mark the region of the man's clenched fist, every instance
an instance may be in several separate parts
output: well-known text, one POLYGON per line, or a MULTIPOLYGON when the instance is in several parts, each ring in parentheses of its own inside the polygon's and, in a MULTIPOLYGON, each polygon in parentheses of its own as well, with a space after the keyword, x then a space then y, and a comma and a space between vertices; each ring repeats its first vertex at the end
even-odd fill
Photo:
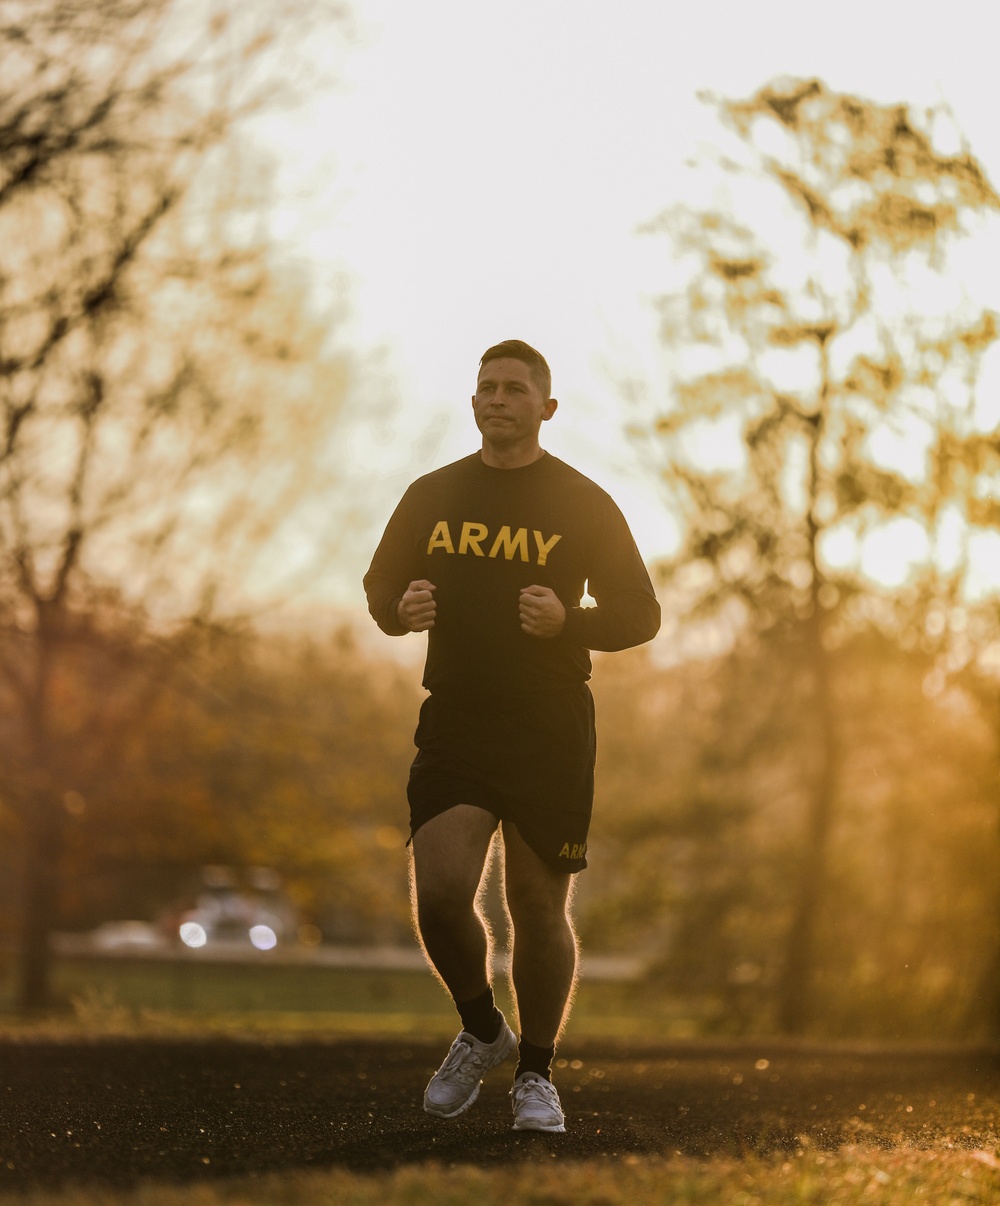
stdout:
POLYGON ((426 631, 434 626, 436 611, 436 605, 433 594, 436 587, 427 580, 418 580, 410 583, 397 605, 397 617, 402 625, 412 631, 426 631))
POLYGON ((551 589, 536 585, 525 587, 520 593, 519 604, 520 625, 523 631, 529 635, 540 638, 552 638, 558 636, 564 627, 566 612, 565 607, 551 589))

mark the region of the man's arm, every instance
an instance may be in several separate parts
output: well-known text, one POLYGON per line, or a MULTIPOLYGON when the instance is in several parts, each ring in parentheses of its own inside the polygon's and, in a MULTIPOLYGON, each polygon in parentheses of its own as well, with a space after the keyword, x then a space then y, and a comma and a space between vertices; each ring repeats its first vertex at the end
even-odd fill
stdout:
POLYGON ((400 636, 412 631, 422 631, 433 625, 433 593, 429 595, 430 611, 427 597, 415 598, 435 588, 420 577, 421 566, 417 557, 411 518, 414 512, 413 486, 409 488, 397 506, 387 525, 364 579, 364 586, 370 613, 382 631, 391 636, 400 636))
POLYGON ((595 600, 596 607, 578 607, 567 610, 562 632, 563 637, 590 650, 617 651, 647 642, 655 636, 660 626, 660 608, 647 571, 624 517, 609 496, 604 495, 596 511, 593 539, 594 559, 588 577, 588 591, 595 600))

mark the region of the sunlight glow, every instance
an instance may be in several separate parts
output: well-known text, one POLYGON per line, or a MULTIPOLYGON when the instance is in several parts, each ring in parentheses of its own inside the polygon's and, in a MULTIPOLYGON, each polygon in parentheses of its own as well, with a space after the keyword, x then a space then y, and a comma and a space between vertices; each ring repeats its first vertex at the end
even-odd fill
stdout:
MULTIPOLYGON (((402 6, 393 0, 355 0, 356 37, 338 87, 284 119, 260 124, 261 138, 279 154, 275 235, 310 268, 322 296, 347 300, 341 338, 358 351, 377 353, 392 404, 379 441, 362 441, 355 451, 374 480, 383 479, 384 503, 370 521, 372 544, 407 479, 466 453, 479 442, 466 409, 478 355, 499 338, 524 337, 550 359, 561 411, 545 432, 545 446, 603 484, 620 501, 645 556, 661 556, 676 544, 676 528, 654 476, 623 432, 630 417, 622 383, 642 380, 653 394, 662 386, 662 351, 655 299, 669 289, 673 267, 666 241, 638 232, 669 205, 725 206, 732 194, 702 166, 728 151, 713 111, 698 95, 746 96, 778 75, 820 76, 832 87, 888 103, 905 101, 919 109, 949 101, 957 121, 941 123, 941 139, 967 140, 994 180, 1000 179, 1000 127, 993 119, 991 40, 968 36, 980 19, 972 0, 955 0, 949 22, 899 24, 891 8, 844 0, 835 23, 816 24, 809 9, 786 0, 726 9, 726 37, 719 38, 717 9, 694 6, 680 23, 672 6, 641 0, 614 9, 585 0, 569 20, 563 5, 510 0, 502 22, 485 21, 475 6, 452 0, 402 6)), ((977 272, 976 300, 998 298, 994 260, 981 249, 965 253, 958 280, 948 283, 926 272, 940 313, 952 313, 977 272)), ((926 431, 916 422, 879 431, 871 450, 886 465, 917 476, 926 453, 926 431)), ((921 546, 909 528, 895 528, 862 556, 866 569, 896 581, 921 546)), ((820 236, 815 249, 834 276, 846 270, 834 241, 820 236)), ((786 241, 785 215, 764 208, 761 236, 786 241)), ((977 402, 984 425, 999 419, 996 387, 977 402)), ((735 467, 723 441, 712 440, 709 454, 720 471, 735 467)), ((362 567, 344 566, 353 601, 362 567)), ((368 405, 358 413, 359 430, 368 424, 368 405)), ((779 371, 796 373, 789 358, 779 371)))
POLYGON ((868 577, 887 587, 901 586, 911 574, 914 567, 928 559, 929 545, 925 529, 913 519, 899 518, 890 521, 866 536, 861 546, 860 568, 868 577))

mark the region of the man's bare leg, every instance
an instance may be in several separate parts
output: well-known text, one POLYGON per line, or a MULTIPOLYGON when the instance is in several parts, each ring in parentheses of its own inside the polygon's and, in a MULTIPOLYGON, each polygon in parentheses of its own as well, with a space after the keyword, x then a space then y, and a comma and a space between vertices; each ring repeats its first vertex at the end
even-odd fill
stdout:
POLYGON ((555 1045, 565 1021, 575 983, 577 959, 576 937, 569 918, 572 876, 548 867, 523 840, 514 825, 505 822, 503 827, 505 860, 505 890, 513 931, 511 977, 517 1004, 522 1038, 539 1049, 555 1045))
POLYGON ((453 1118, 466 1111, 477 1098, 483 1076, 511 1056, 518 1042, 494 1002, 489 978, 490 934, 476 902, 497 819, 484 810, 465 805, 451 808, 419 828, 413 838, 413 893, 418 927, 427 956, 453 998, 462 1020, 462 1029, 424 1092, 424 1111, 441 1118, 453 1118))
POLYGON ((429 961, 456 1002, 468 1001, 484 993, 489 984, 490 935, 477 905, 477 896, 497 819, 489 812, 466 804, 450 808, 419 827, 412 839, 412 896, 417 929, 429 961))
POLYGON ((565 1117, 556 1087, 551 1083, 551 1066, 556 1042, 564 1024, 575 982, 577 955, 576 939, 569 917, 572 877, 547 866, 526 844, 513 824, 504 823, 505 892, 513 931, 511 977, 518 1008, 521 1034, 515 1078, 511 1093, 515 1130, 565 1131, 565 1117))

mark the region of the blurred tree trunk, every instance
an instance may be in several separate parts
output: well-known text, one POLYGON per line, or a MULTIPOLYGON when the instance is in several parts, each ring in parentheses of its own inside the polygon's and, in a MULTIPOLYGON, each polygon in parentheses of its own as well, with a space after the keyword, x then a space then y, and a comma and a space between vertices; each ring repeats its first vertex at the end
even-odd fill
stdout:
POLYGON ((23 830, 23 877, 21 926, 18 944, 19 980, 16 1001, 21 1010, 30 1010, 50 1004, 49 970, 50 966, 49 942, 58 916, 57 904, 60 881, 59 867, 63 851, 64 816, 60 801, 50 792, 40 791, 33 796, 23 830))
POLYGON ((49 1004, 49 942, 58 914, 59 871, 63 847, 65 812, 56 790, 61 777, 55 763, 61 751, 50 735, 52 665, 57 657, 58 636, 55 610, 36 600, 35 638, 31 656, 17 684, 21 691, 26 792, 22 798, 22 899, 18 954, 19 977, 17 1003, 24 1011, 49 1004))
POLYGON ((807 544, 810 573, 810 603, 801 627, 806 673, 809 740, 804 755, 807 799, 798 888, 795 894, 778 993, 777 1014, 780 1030, 795 1035, 805 1030, 812 1016, 811 987, 815 961, 816 935, 827 883, 829 853, 837 790, 838 765, 836 705, 833 696, 831 659, 825 639, 826 612, 821 601, 821 590, 825 579, 817 542, 822 526, 816 515, 822 492, 819 458, 824 441, 830 386, 826 329, 818 336, 821 369, 820 402, 810 431, 808 485, 807 544))

